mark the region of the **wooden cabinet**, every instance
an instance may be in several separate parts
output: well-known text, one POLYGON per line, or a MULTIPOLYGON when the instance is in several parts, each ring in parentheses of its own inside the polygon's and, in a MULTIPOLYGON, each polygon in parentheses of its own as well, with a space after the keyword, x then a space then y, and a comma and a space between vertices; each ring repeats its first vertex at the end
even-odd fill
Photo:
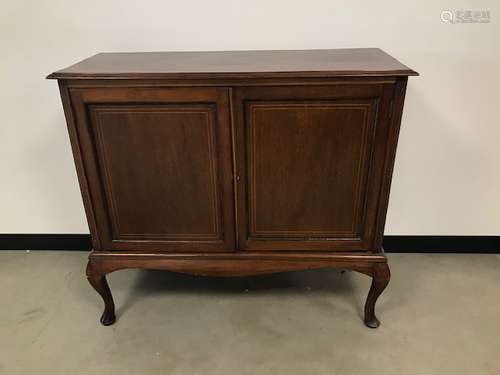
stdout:
POLYGON ((379 326, 374 311, 375 302, 389 281, 389 268, 381 246, 390 185, 407 77, 416 73, 377 48, 343 50, 100 54, 48 76, 58 79, 81 189, 94 247, 87 268, 87 278, 104 300, 106 308, 100 321, 107 326, 115 321, 114 304, 105 277, 106 273, 125 268, 152 268, 204 275, 237 276, 310 268, 331 267, 349 268, 372 276, 373 282, 365 306, 365 323, 371 327, 379 326))

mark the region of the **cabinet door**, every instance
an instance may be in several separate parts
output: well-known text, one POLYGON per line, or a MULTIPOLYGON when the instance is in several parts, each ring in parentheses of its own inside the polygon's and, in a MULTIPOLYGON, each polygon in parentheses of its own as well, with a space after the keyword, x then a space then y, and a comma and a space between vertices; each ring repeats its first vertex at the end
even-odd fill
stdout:
POLYGON ((202 251, 215 251, 234 250, 234 208, 228 90, 215 88, 136 88, 100 87, 100 88, 70 88, 70 96, 76 119, 76 135, 85 171, 83 178, 87 180, 90 196, 83 195, 90 219, 96 222, 90 226, 99 250, 202 251))
POLYGON ((393 85, 380 83, 364 84, 358 82, 351 84, 334 84, 326 86, 246 87, 235 90, 234 107, 237 138, 237 183, 238 240, 239 248, 249 250, 296 250, 363 251, 372 250, 376 227, 378 206, 384 172, 384 162, 389 134, 388 114, 393 85))

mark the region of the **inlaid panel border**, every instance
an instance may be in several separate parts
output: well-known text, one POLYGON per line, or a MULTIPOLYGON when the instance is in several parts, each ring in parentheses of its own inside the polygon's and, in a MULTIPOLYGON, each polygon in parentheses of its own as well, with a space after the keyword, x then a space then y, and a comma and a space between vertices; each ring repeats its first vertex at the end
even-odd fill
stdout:
POLYGON ((185 238, 198 238, 202 240, 218 240, 222 239, 221 226, 221 213, 218 202, 219 198, 217 179, 218 174, 215 151, 216 147, 216 136, 215 127, 217 114, 215 105, 209 104, 178 103, 172 104, 137 103, 129 104, 90 104, 86 105, 89 116, 91 129, 94 135, 96 144, 95 151, 98 166, 102 171, 103 190, 109 207, 109 221, 111 225, 112 240, 138 240, 143 239, 166 240, 181 240, 185 238), (210 195, 213 212, 213 233, 175 233, 166 235, 154 233, 123 233, 120 229, 118 206, 112 189, 108 158, 104 144, 102 129, 103 125, 100 117, 101 113, 145 113, 149 114, 160 113, 177 113, 181 114, 200 113, 206 117, 206 125, 208 148, 208 159, 212 194, 210 195))
POLYGON ((249 226, 248 230, 249 238, 256 239, 276 238, 283 239, 289 238, 308 239, 312 238, 322 240, 333 238, 359 238, 362 234, 361 232, 364 220, 365 202, 363 190, 366 194, 366 185, 369 171, 372 152, 371 146, 367 149, 369 137, 373 135, 376 129, 376 111, 378 104, 378 98, 355 98, 361 103, 346 102, 345 98, 340 99, 310 100, 277 100, 255 101, 249 100, 245 101, 245 125, 247 133, 247 168, 250 188, 247 194, 247 203, 249 219, 249 226), (353 220, 350 231, 320 231, 316 230, 296 231, 263 230, 257 228, 256 218, 257 214, 256 174, 256 164, 253 159, 256 154, 257 142, 254 142, 256 129, 251 123, 256 110, 287 110, 291 108, 304 108, 305 106, 320 109, 331 110, 332 108, 339 109, 357 109, 363 112, 362 142, 360 148, 360 154, 357 177, 353 220))

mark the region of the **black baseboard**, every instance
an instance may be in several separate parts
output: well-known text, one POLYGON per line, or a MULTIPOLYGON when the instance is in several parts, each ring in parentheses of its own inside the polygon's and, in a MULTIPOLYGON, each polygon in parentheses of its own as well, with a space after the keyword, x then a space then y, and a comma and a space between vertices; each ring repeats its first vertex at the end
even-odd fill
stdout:
MULTIPOLYGON (((395 253, 500 253, 500 236, 416 236, 392 235, 384 237, 384 248, 386 252, 395 253)), ((86 234, 0 234, 0 250, 67 250, 88 251, 92 248, 90 236, 86 234)))
POLYGON ((383 245, 386 252, 397 253, 500 253, 500 236, 442 236, 422 235, 418 236, 392 235, 384 237, 383 245))
POLYGON ((88 251, 92 249, 90 235, 86 234, 0 234, 0 250, 65 250, 88 251))

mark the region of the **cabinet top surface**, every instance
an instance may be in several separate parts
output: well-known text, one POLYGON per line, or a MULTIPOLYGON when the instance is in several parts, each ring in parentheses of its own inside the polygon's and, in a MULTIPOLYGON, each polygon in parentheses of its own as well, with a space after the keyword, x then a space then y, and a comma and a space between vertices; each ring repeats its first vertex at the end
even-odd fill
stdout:
POLYGON ((398 76, 419 75, 417 73, 380 49, 374 48, 352 49, 294 50, 191 52, 147 52, 125 53, 100 53, 59 71, 50 74, 47 78, 52 79, 114 79, 183 78, 256 78, 279 77, 331 77, 398 76))

